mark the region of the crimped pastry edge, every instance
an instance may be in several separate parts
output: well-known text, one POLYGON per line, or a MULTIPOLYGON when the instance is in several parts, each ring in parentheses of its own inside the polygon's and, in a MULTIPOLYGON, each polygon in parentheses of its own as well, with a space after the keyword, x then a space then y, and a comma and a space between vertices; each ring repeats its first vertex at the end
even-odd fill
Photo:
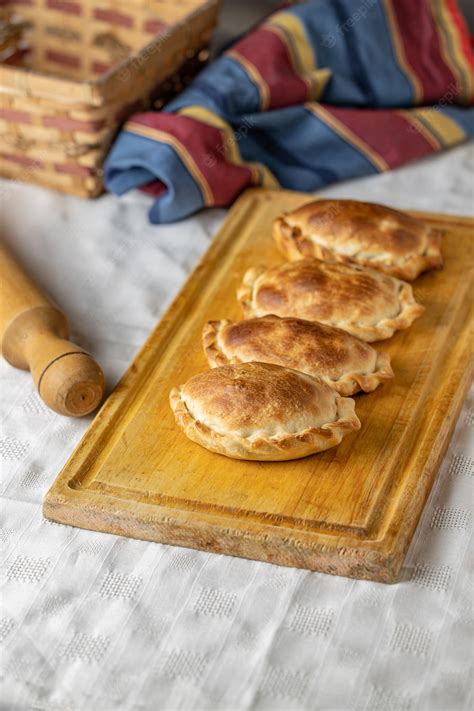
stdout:
POLYGON ((441 247, 442 231, 431 227, 427 237, 428 245, 426 251, 422 254, 412 256, 401 263, 390 265, 365 259, 357 258, 357 254, 350 257, 337 252, 318 244, 302 233, 297 235, 294 230, 286 221, 283 215, 274 220, 272 230, 274 240, 279 250, 285 258, 291 261, 311 257, 325 261, 353 264, 374 269, 403 280, 413 281, 422 273, 431 269, 442 268, 443 260, 440 248, 441 247), (304 249, 300 243, 308 245, 308 249, 304 249))
POLYGON ((235 459, 263 461, 285 461, 302 458, 325 450, 338 445, 348 432, 360 430, 361 424, 355 412, 355 404, 354 399, 336 396, 337 413, 338 417, 336 421, 314 428, 309 428, 300 432, 284 434, 278 437, 260 438, 253 440, 234 435, 218 433, 192 416, 181 396, 181 388, 175 387, 170 392, 169 401, 178 425, 189 439, 211 451, 235 459))
MULTIPOLYGON (((392 379, 394 375, 389 354, 383 351, 377 351, 377 358, 374 371, 368 374, 352 373, 347 374, 340 380, 341 386, 345 385, 346 381, 354 381, 357 385, 357 389, 352 391, 350 394, 355 394, 355 392, 362 391, 367 393, 375 390, 384 381, 392 379)), ((342 387, 337 391, 342 395, 346 395, 342 387)))
POLYGON ((246 317, 251 316, 258 316, 253 310, 253 291, 255 283, 258 277, 266 271, 265 267, 261 266, 252 267, 245 272, 242 283, 237 290, 237 298, 246 317))
MULTIPOLYGON (((390 357, 387 352, 376 351, 377 357, 374 370, 370 373, 363 373, 352 371, 346 373, 336 381, 322 374, 302 372, 313 377, 318 377, 330 386, 343 397, 349 397, 360 391, 367 392, 372 392, 384 381, 392 379, 394 375, 391 365, 390 357)), ((219 335, 225 327, 231 324, 231 320, 224 319, 207 322, 203 328, 202 337, 204 350, 209 363, 212 368, 232 364, 239 364, 245 362, 236 357, 229 358, 219 344, 219 335)), ((295 370, 300 370, 296 365, 290 366, 295 370)))
MULTIPOLYGON (((398 330, 406 329, 420 316, 424 313, 425 307, 415 301, 411 285, 399 280, 399 291, 398 295, 401 309, 396 316, 379 321, 376 326, 350 322, 333 323, 321 322, 342 329, 366 342, 371 342, 388 339, 398 330)), ((253 299, 254 286, 258 277, 266 271, 264 266, 250 268, 245 274, 242 283, 237 292, 237 297, 247 318, 268 315, 259 313, 254 310, 253 299)), ((295 319, 303 317, 294 315, 295 319)))
MULTIPOLYGON (((353 330, 345 329, 349 332, 365 341, 370 342, 388 339, 397 331, 406 329, 420 316, 424 313, 425 307, 415 301, 412 288, 408 283, 400 282, 398 296, 401 307, 401 311, 395 317, 383 319, 375 326, 367 326, 356 324, 350 324, 353 330)), ((340 328, 346 328, 343 324, 340 328)))
POLYGON ((236 358, 229 359, 222 349, 219 345, 219 335, 223 328, 232 322, 227 319, 209 321, 204 324, 202 334, 202 341, 205 354, 211 368, 243 362, 236 358))

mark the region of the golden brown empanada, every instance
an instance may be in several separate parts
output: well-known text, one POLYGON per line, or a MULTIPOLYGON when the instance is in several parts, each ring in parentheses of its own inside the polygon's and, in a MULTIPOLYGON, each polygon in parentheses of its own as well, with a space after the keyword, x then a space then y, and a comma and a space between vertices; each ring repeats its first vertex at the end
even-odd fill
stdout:
POLYGON ((190 439, 210 450, 232 458, 255 460, 287 460, 300 458, 338 445, 345 435, 360 428, 353 399, 340 397, 337 392, 321 380, 278 365, 255 362, 216 368, 193 377, 184 385, 171 391, 170 402, 178 424, 190 439))
POLYGON ((368 392, 373 391, 380 383, 393 377, 389 354, 378 353, 374 348, 343 330, 316 322, 293 318, 282 318, 272 315, 262 317, 236 322, 225 320, 207 322, 203 329, 203 344, 209 362, 212 367, 256 361, 275 364, 303 372, 314 377, 319 377, 343 396, 349 396, 361 390, 368 392))
POLYGON ((274 238, 281 252, 290 260, 312 257, 327 261, 354 262, 360 265, 376 269, 405 280, 414 280, 421 272, 442 266, 441 243, 441 232, 428 226, 423 221, 393 209, 381 205, 350 200, 318 200, 309 203, 276 219, 273 225, 274 238))
POLYGON ((424 307, 416 302, 410 285, 395 278, 374 270, 369 270, 354 264, 328 263, 315 259, 305 259, 287 263, 268 269, 261 267, 248 270, 237 293, 246 317, 264 316, 270 314, 316 321, 340 328, 363 340, 370 342, 391 337, 396 330, 407 328, 424 311, 424 307))

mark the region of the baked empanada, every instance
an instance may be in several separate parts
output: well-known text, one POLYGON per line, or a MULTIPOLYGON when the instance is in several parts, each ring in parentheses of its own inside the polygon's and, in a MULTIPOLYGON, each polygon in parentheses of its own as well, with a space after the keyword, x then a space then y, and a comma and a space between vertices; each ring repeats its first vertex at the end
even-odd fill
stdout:
POLYGON ((381 205, 350 200, 318 200, 309 203, 276 219, 273 225, 274 238, 281 252, 290 260, 312 257, 328 261, 353 262, 376 269, 405 280, 414 280, 421 272, 442 266, 441 243, 441 232, 426 225, 423 221, 393 209, 381 205))
POLYGON ((340 443, 345 435, 360 428, 353 399, 340 397, 337 392, 321 380, 293 370, 272 364, 253 362, 216 368, 193 377, 184 385, 171 391, 170 402, 178 424, 190 439, 210 450, 237 459, 277 461, 295 459, 328 449, 340 443))
POLYGON ((393 377, 389 354, 379 353, 371 346, 343 330, 316 322, 293 318, 282 318, 272 315, 262 317, 236 322, 225 320, 207 322, 203 329, 203 344, 209 362, 212 367, 256 361, 275 364, 303 372, 314 377, 319 377, 343 396, 349 396, 361 390, 368 392, 373 391, 380 383, 393 377))
POLYGON ((407 328, 424 311, 424 307, 416 302, 410 285, 386 274, 352 264, 327 263, 313 258, 285 263, 269 269, 261 267, 248 269, 237 295, 246 317, 264 316, 270 314, 316 321, 340 328, 367 342, 390 338, 396 330, 407 328))

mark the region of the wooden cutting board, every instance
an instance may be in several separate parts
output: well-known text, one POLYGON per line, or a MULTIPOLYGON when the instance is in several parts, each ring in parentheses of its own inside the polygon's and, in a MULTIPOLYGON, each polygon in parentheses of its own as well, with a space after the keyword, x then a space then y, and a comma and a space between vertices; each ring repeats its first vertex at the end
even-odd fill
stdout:
POLYGON ((356 407, 363 429, 347 437, 338 447, 305 459, 280 463, 242 462, 214 454, 189 441, 176 426, 168 402, 169 389, 208 367, 201 346, 201 328, 205 320, 242 317, 234 294, 245 270, 253 264, 274 264, 282 261, 271 241, 271 221, 280 211, 295 208, 311 197, 300 193, 254 190, 247 191, 232 209, 219 234, 102 409, 47 494, 44 503, 44 515, 52 520, 85 528, 337 574, 386 582, 395 581, 445 451, 470 380, 470 311, 472 288, 473 219, 423 213, 423 219, 444 230, 445 269, 421 276, 414 285, 415 297, 426 306, 426 313, 410 327, 382 344, 391 353, 396 379, 370 394, 356 396, 356 407))

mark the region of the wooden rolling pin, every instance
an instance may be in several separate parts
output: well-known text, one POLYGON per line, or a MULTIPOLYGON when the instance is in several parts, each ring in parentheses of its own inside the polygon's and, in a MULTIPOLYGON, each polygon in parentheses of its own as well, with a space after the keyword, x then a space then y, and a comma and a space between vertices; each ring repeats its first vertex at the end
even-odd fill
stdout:
POLYGON ((60 414, 79 417, 88 414, 99 405, 105 391, 105 379, 101 368, 83 349, 68 340, 69 328, 65 315, 49 301, 15 260, 5 246, 0 241, 0 346, 4 358, 15 367, 31 371, 35 385, 42 400, 52 409, 60 414))

